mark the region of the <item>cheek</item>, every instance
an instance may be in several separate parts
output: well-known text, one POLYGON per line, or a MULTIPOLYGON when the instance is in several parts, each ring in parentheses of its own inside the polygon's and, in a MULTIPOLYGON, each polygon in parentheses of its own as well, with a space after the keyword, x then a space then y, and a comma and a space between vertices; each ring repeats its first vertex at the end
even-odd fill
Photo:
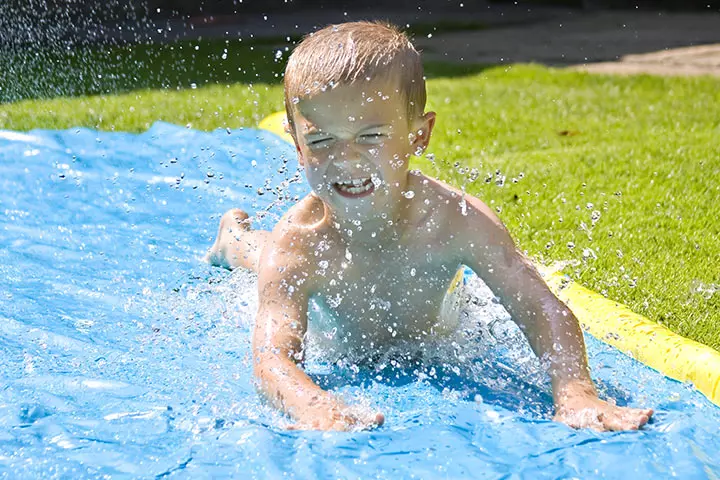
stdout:
POLYGON ((406 168, 408 164, 411 155, 407 150, 402 148, 404 146, 396 143, 396 144, 391 145, 386 150, 384 158, 385 158, 385 164, 392 170, 401 170, 406 168))
POLYGON ((372 158, 378 163, 385 164, 389 164, 393 169, 402 168, 407 162, 411 155, 406 148, 402 148, 406 145, 397 142, 387 142, 384 144, 372 147, 367 150, 367 155, 372 158))
POLYGON ((316 180, 321 179, 324 175, 324 168, 320 164, 314 163, 308 163, 305 169, 307 177, 316 180))
POLYGON ((401 170, 405 168, 408 162, 409 155, 402 155, 395 153, 389 163, 393 170, 401 170))
POLYGON ((305 150, 304 155, 305 161, 307 168, 313 171, 317 171, 324 170, 329 162, 326 154, 322 153, 314 152, 309 150, 305 150))

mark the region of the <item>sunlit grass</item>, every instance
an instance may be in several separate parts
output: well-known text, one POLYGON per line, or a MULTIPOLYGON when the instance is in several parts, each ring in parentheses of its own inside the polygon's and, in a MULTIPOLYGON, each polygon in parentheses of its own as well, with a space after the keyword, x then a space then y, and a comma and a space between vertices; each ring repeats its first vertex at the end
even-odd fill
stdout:
MULTIPOLYGON (((437 160, 418 159, 417 166, 465 188, 495 208, 523 249, 541 262, 570 261, 566 271, 585 285, 682 334, 720 349, 720 280, 720 225, 716 209, 720 199, 720 86, 718 79, 595 76, 534 66, 516 66, 508 69, 493 68, 474 75, 429 80, 430 107, 439 114, 430 150, 437 160)), ((273 73, 264 69, 260 83, 247 79, 225 84, 221 78, 197 83, 194 89, 179 77, 164 89, 133 89, 118 95, 26 101, 0 106, 0 128, 21 130, 83 126, 108 130, 141 131, 159 119, 204 130, 255 125, 264 115, 282 108, 282 90, 273 73)), ((433 65, 430 73, 441 71, 441 66, 433 65)))
MULTIPOLYGON (((440 80, 430 83, 430 98, 439 118, 432 149, 438 159, 439 175, 465 187, 496 208, 524 250, 542 261, 572 261, 577 264, 565 270, 588 287, 622 303, 684 335, 720 349, 720 224, 715 206, 720 200, 720 80, 708 78, 609 77, 524 66, 507 70, 496 68, 474 77, 454 80, 440 80), (455 162, 466 168, 478 168, 477 181, 466 183, 467 174, 457 174, 455 162)), ((423 168, 434 171, 426 160, 423 168)))

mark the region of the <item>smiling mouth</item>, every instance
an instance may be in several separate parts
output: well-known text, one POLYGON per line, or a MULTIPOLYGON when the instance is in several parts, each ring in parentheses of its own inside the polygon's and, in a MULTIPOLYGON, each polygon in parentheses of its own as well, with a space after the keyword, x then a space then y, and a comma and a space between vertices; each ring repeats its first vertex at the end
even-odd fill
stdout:
POLYGON ((375 186, 371 178, 367 178, 363 179, 354 179, 350 181, 333 183, 333 187, 341 196, 349 198, 359 198, 371 194, 374 190, 375 186))

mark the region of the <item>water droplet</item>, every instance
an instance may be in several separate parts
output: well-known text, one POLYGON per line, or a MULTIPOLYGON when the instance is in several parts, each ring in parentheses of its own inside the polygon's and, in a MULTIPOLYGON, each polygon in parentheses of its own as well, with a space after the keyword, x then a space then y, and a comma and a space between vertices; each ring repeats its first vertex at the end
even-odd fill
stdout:
POLYGON ((411 190, 404 192, 402 192, 402 194, 405 198, 410 199, 414 198, 415 194, 415 192, 411 190))

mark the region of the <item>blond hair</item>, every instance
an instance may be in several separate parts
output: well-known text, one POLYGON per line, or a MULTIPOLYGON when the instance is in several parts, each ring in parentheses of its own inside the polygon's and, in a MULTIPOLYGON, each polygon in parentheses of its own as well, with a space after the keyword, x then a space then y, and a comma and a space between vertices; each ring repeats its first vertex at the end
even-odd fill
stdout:
POLYGON ((389 23, 361 21, 328 26, 305 37, 294 50, 289 59, 284 76, 285 104, 287 117, 294 132, 293 116, 296 104, 301 100, 335 87, 365 81, 385 80, 394 81, 398 93, 402 95, 407 105, 407 116, 408 122, 423 114, 426 101, 425 83, 420 55, 414 47, 405 33, 389 23))

